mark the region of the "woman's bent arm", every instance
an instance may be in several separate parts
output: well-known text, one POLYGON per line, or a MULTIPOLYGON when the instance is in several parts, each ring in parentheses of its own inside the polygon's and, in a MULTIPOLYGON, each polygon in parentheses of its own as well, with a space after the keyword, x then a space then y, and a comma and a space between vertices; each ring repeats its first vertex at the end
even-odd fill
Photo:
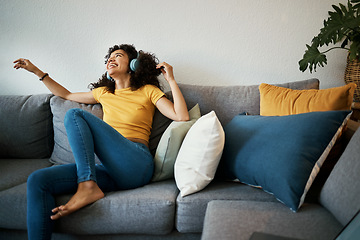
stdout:
POLYGON ((184 98, 174 78, 172 66, 164 62, 157 66, 157 68, 160 68, 171 89, 174 103, 164 97, 158 100, 156 106, 162 114, 171 119, 177 121, 189 121, 189 116, 186 103, 184 98))
POLYGON ((42 80, 46 87, 55 95, 61 97, 65 99, 88 104, 95 104, 96 102, 92 94, 92 92, 88 92, 72 93, 55 81, 48 75, 47 75, 33 64, 27 59, 19 59, 14 61, 15 65, 14 66, 15 69, 18 69, 22 68, 26 70, 35 74, 38 78, 42 80))

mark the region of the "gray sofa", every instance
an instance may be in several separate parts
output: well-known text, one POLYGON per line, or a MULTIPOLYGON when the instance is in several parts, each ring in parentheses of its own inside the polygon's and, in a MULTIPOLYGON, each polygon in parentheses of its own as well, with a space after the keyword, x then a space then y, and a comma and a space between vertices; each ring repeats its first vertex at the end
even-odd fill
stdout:
MULTIPOLYGON (((272 195, 261 190, 243 184, 216 179, 200 192, 184 197, 180 196, 174 179, 151 183, 138 189, 107 193, 104 198, 72 214, 57 221, 53 239, 217 239, 248 239, 253 232, 262 231, 275 234, 303 239, 330 239, 335 236, 360 207, 359 175, 360 169, 360 131, 356 131, 358 124, 350 120, 347 129, 342 135, 334 151, 333 158, 326 161, 334 164, 338 159, 335 155, 342 156, 322 189, 327 174, 333 167, 324 168, 311 189, 305 204, 296 214, 292 212, 272 195)), ((26 239, 26 181, 30 173, 37 169, 73 162, 73 158, 67 140, 62 121, 67 110, 71 108, 83 108, 102 118, 100 105, 86 105, 64 100, 49 94, 24 96, 0 96, 0 239, 26 239)), ((253 115, 259 115, 260 98, 258 86, 196 86, 181 84, 181 88, 189 108, 198 103, 203 114, 214 110, 224 126, 236 115, 245 111, 253 115)), ((153 129, 150 139, 150 149, 154 153, 162 134, 171 121, 156 111, 154 118, 153 129)), ((319 82, 316 78, 278 85, 294 89, 319 88, 319 82)), ((66 203, 72 195, 56 196, 58 204, 66 203)))

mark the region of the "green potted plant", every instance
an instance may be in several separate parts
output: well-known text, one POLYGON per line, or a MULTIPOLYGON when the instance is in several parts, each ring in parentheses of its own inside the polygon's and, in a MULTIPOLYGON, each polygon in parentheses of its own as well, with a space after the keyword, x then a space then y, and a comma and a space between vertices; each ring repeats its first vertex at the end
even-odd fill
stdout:
POLYGON ((317 66, 324 66, 328 62, 325 54, 331 50, 338 48, 348 49, 350 53, 349 57, 351 61, 360 55, 360 0, 348 0, 347 7, 340 3, 339 6, 331 5, 336 10, 332 12, 329 10, 329 18, 324 21, 324 27, 320 29, 320 33, 312 39, 312 45, 306 45, 307 49, 303 57, 299 62, 300 70, 304 72, 309 67, 310 72, 315 71, 317 66), (326 45, 338 43, 342 41, 341 46, 335 46, 323 52, 319 52, 319 47, 326 45), (349 49, 347 46, 350 44, 349 49))
POLYGON ((355 100, 360 101, 360 94, 359 90, 360 86, 360 10, 360 0, 348 0, 347 6, 341 3, 337 6, 332 4, 334 11, 328 11, 329 15, 328 19, 324 21, 324 26, 320 29, 320 33, 312 39, 311 45, 306 45, 307 49, 303 57, 299 62, 300 70, 304 72, 309 67, 310 72, 315 71, 318 66, 324 67, 327 62, 326 53, 334 49, 340 48, 349 51, 347 68, 345 72, 345 82, 349 82, 351 81, 357 83, 358 87, 355 93, 355 100), (334 46, 324 51, 320 52, 319 48, 330 45, 330 44, 334 46), (336 43, 342 43, 340 45, 336 43))

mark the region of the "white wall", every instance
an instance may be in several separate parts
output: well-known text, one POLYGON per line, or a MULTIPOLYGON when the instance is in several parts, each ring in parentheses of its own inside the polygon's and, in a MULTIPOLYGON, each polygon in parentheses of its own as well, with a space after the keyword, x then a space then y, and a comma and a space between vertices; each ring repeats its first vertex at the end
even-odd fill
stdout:
POLYGON ((105 70, 104 57, 109 47, 115 44, 132 43, 139 49, 155 53, 161 61, 166 61, 173 65, 177 81, 183 83, 210 85, 251 85, 263 82, 272 83, 280 83, 305 79, 315 77, 321 80, 321 89, 343 85, 343 78, 346 61, 346 51, 336 50, 328 54, 328 65, 312 74, 299 72, 298 62, 304 53, 305 47, 319 31, 332 5, 341 2, 346 3, 346 0, 180 0, 75 0, 10 0, 0 0, 0 94, 32 94, 49 92, 38 80, 36 76, 21 70, 14 70, 12 61, 21 57, 28 58, 55 79, 72 91, 87 91, 88 84, 97 80, 105 70))

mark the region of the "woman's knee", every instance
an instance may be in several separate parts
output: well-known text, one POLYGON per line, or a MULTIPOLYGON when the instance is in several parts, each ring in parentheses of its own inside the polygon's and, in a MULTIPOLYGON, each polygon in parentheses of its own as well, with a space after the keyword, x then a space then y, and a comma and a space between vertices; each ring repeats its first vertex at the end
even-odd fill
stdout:
POLYGON ((35 187, 41 187, 49 181, 49 177, 53 174, 49 173, 48 168, 43 168, 45 169, 40 169, 35 171, 29 175, 27 182, 27 184, 28 188, 35 187))
POLYGON ((66 113, 65 115, 64 122, 65 127, 77 117, 81 115, 84 110, 77 108, 72 108, 74 109, 69 109, 66 113))
POLYGON ((59 193, 64 189, 76 190, 77 183, 76 166, 75 164, 67 164, 63 165, 54 166, 37 170, 30 174, 27 181, 27 187, 30 191, 34 190, 47 191, 55 193, 59 193))

